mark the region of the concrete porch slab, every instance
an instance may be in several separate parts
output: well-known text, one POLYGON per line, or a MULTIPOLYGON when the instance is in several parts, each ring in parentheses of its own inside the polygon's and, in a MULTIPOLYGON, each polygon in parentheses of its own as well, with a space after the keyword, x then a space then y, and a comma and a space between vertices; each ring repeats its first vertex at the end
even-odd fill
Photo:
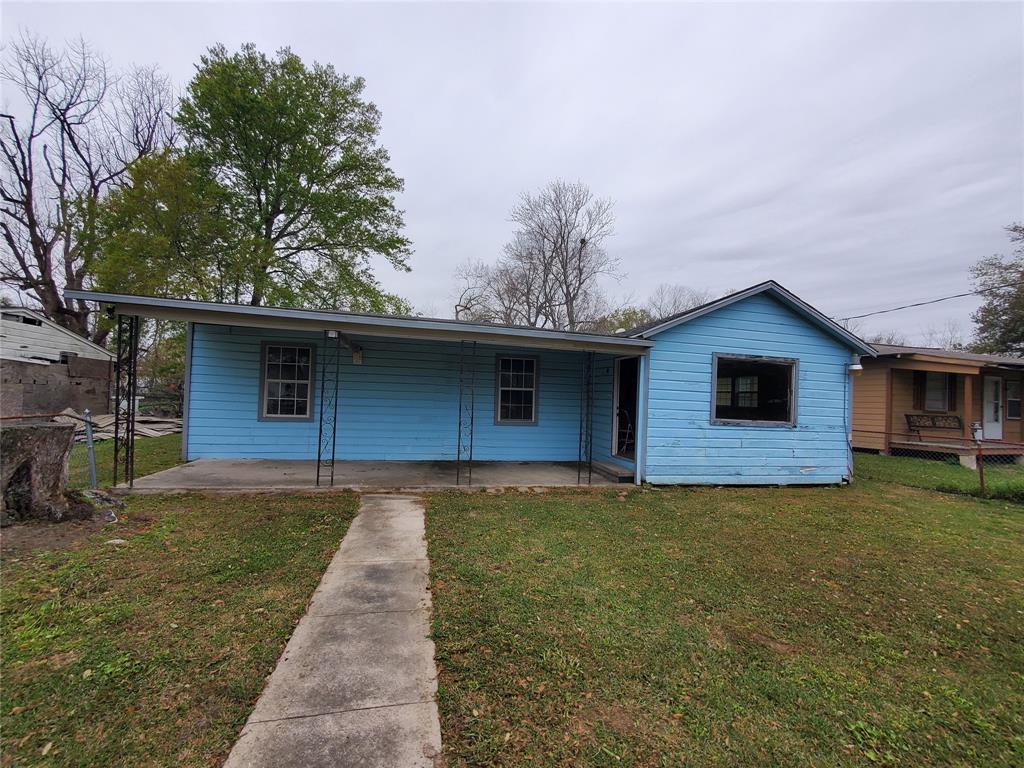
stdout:
MULTIPOLYGON (((202 459, 135 479, 134 492, 201 491, 248 492, 315 489, 316 462, 260 459, 230 460, 202 459)), ((456 468, 454 462, 410 461, 340 461, 335 464, 334 489, 373 490, 418 490, 456 487, 456 468)), ((506 487, 565 487, 577 485, 577 467, 575 463, 539 462, 473 462, 471 488, 506 487)), ((595 471, 590 485, 598 486, 613 485, 611 481, 595 471)), ((463 466, 462 487, 466 487, 466 470, 463 466)), ((587 474, 584 468, 582 483, 587 485, 587 474)), ((324 480, 320 489, 328 488, 324 480)))

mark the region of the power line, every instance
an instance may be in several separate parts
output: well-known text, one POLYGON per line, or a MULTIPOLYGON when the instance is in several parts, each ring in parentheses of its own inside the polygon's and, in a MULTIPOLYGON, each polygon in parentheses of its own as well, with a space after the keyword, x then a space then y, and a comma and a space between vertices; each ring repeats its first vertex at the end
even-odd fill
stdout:
POLYGON ((845 321, 864 318, 876 315, 889 313, 906 309, 928 305, 959 298, 975 295, 979 295, 1004 288, 1024 286, 1024 281, 1020 281, 994 286, 989 288, 961 293, 934 299, 922 301, 847 317, 834 318, 839 321, 845 321))

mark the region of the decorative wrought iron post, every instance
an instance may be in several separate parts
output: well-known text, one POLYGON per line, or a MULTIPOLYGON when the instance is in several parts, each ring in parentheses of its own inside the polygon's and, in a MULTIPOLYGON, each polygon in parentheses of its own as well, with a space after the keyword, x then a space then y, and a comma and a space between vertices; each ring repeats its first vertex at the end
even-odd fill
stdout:
POLYGON ((467 484, 472 485, 472 469, 475 415, 476 341, 464 341, 460 341, 459 365, 459 407, 457 431, 456 484, 460 486, 463 466, 463 456, 466 456, 466 466, 467 484), (470 359, 467 367, 466 354, 468 348, 470 359))
POLYGON ((114 405, 115 425, 113 468, 113 486, 117 486, 120 477, 130 488, 134 484, 134 448, 136 420, 137 363, 140 325, 138 316, 118 315, 116 321, 115 399, 114 405))
POLYGON ((338 331, 324 330, 324 342, 321 354, 321 390, 319 400, 319 428, 316 485, 320 487, 322 478, 329 479, 329 485, 334 486, 335 473, 337 420, 339 405, 342 334, 338 331))
POLYGON ((584 357, 582 374, 579 443, 577 483, 582 484, 584 461, 587 468, 587 481, 588 485, 592 483, 593 452, 593 418, 594 374, 595 352, 585 352, 584 357))

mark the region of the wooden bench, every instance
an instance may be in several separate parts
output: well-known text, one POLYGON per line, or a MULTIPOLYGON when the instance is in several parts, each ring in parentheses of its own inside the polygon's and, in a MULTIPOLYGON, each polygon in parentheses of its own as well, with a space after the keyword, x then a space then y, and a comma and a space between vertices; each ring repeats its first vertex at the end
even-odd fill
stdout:
POLYGON ((963 423, 961 417, 957 415, 941 414, 905 414, 906 419, 909 431, 916 433, 920 439, 920 433, 922 429, 946 429, 955 430, 962 433, 963 427, 963 423))

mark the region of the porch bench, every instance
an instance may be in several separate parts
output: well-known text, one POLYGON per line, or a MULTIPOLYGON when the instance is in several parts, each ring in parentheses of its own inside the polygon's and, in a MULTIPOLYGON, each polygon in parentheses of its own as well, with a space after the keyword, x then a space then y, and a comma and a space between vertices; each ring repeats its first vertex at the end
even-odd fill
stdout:
POLYGON ((950 429, 962 433, 963 427, 963 423, 961 417, 957 415, 941 414, 905 414, 906 419, 909 431, 917 434, 920 440, 920 433, 922 429, 950 429))

